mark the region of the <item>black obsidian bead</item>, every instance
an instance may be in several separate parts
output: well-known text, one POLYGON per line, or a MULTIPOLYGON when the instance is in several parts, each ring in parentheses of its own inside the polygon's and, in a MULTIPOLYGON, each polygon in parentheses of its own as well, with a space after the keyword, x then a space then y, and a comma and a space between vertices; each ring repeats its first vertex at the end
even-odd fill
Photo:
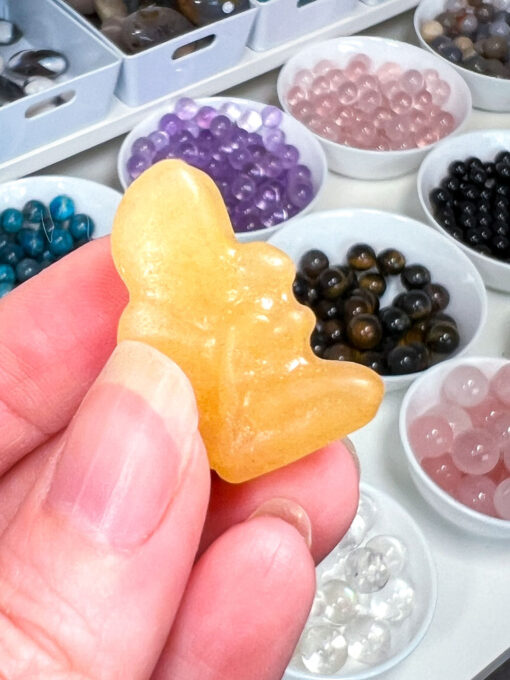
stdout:
POLYGON ((414 289, 423 288, 430 283, 431 279, 430 271, 425 266, 418 264, 412 264, 405 267, 401 274, 401 281, 403 285, 407 290, 414 289))
POLYGON ((424 287, 424 290, 427 294, 431 300, 432 304, 432 312, 440 311, 445 309, 448 305, 450 300, 450 296, 448 291, 446 287, 440 284, 435 283, 431 283, 424 287))
POLYGON ((508 236, 509 230, 509 226, 508 222, 496 220, 492 224, 492 229, 495 235, 497 235, 508 236))
POLYGON ((501 180, 506 181, 510 180, 510 165, 503 163, 499 162, 495 164, 496 173, 497 177, 501 180))
POLYGON ((475 203, 468 201, 462 201, 459 206, 461 214, 465 215, 474 216, 477 214, 478 210, 477 206, 475 203))
POLYGON ((449 166, 448 171, 450 175, 459 179, 465 175, 467 171, 467 167, 465 163, 459 160, 460 161, 453 161, 449 166))
MULTIPOLYGON (((438 188, 434 189, 430 192, 429 198, 432 205, 438 208, 447 205, 451 204, 453 200, 453 196, 448 190, 443 187, 438 188)), ((378 256, 381 257, 382 253, 378 256)), ((459 184, 460 187, 460 181, 459 184)))
POLYGON ((464 229, 467 230, 476 228, 477 224, 477 218, 473 215, 461 214, 458 220, 458 224, 464 229))
POLYGON ((327 345, 325 336, 316 327, 312 332, 310 339, 310 343, 313 353, 320 357, 323 356, 324 351, 327 345))
POLYGON ((462 241, 464 240, 464 233, 462 229, 456 225, 454 225, 450 227, 445 227, 446 231, 454 238, 457 240, 462 241))
POLYGON ((393 302, 393 305, 403 310, 408 315, 411 320, 416 321, 429 316, 432 310, 432 303, 428 295, 422 290, 417 289, 402 293, 396 296, 393 302))
POLYGON ((504 163, 508 165, 510 165, 510 151, 508 151, 504 150, 504 151, 499 152, 496 156, 494 160, 495 163, 504 163))
POLYGON ((342 271, 329 267, 321 272, 318 278, 318 288, 322 296, 327 299, 331 300, 339 297, 347 290, 348 284, 347 278, 342 271))
MULTIPOLYGON (((391 248, 381 251, 377 256, 377 266, 382 275, 397 275, 402 271, 406 264, 406 260, 403 254, 399 250, 391 248)), ((442 206, 445 205, 446 201, 437 204, 442 206)), ((439 191, 446 195, 443 189, 439 191)))
POLYGON ((418 371, 425 370, 429 365, 429 353, 424 343, 419 341, 417 342, 409 342, 408 346, 415 350, 418 356, 418 371))
POLYGON ((313 279, 317 278, 322 271, 329 267, 329 261, 327 256, 321 250, 313 249, 306 252, 301 258, 299 264, 300 269, 308 278, 313 279))
POLYGON ((411 321, 407 314, 403 310, 393 306, 389 306, 380 310, 379 315, 384 334, 390 337, 400 338, 405 332, 411 328, 411 321))
POLYGON ((388 354, 386 360, 390 374, 395 375, 401 375, 418 372, 420 369, 420 357, 416 349, 413 346, 405 345, 394 347, 388 354))
POLYGON ((493 254, 499 258, 503 258, 507 257, 510 251, 510 241, 507 236, 499 235, 495 235, 492 240, 491 238, 490 245, 493 254))
POLYGON ((460 178, 453 176, 449 175, 441 180, 440 186, 451 193, 454 193, 458 191, 460 183, 460 178))
POLYGON ((375 252, 371 246, 363 243, 359 243, 350 247, 347 253, 347 261, 350 267, 357 271, 365 271, 376 266, 376 257, 375 252))
POLYGON ((293 292, 299 303, 311 306, 318 300, 319 295, 317 289, 308 279, 298 272, 293 283, 293 292))
POLYGON ((351 319, 347 325, 347 335, 351 343, 356 349, 365 350, 372 349, 378 345, 382 338, 383 333, 381 324, 377 316, 369 314, 361 314, 351 319))

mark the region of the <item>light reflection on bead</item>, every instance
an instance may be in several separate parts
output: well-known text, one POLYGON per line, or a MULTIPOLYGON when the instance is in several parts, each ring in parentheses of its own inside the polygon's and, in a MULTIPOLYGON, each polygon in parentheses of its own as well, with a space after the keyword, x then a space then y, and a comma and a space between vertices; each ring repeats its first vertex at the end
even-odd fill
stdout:
POLYGON ((407 548, 403 542, 397 537, 389 535, 376 535, 366 542, 366 547, 383 555, 384 561, 391 576, 395 576, 401 573, 407 561, 407 548))
POLYGON ((389 581, 383 589, 372 595, 370 603, 370 613, 374 618, 381 619, 394 623, 402 621, 410 616, 413 610, 415 602, 415 594, 414 589, 406 580, 399 578, 394 578, 389 581))
POLYGON ((353 658, 361 662, 369 664, 374 664, 382 662, 389 656, 391 647, 391 635, 389 625, 384 621, 376 620, 368 616, 363 616, 355 619, 347 625, 344 634, 348 644, 349 655, 353 658))
POLYGON ((332 579, 323 584, 321 591, 325 601, 324 616, 328 621, 334 624, 342 624, 351 620, 356 614, 356 607, 358 599, 355 591, 345 581, 338 579, 332 579))
POLYGON ((347 556, 345 568, 345 579, 349 585, 359 592, 364 593, 370 593, 381 589, 387 582, 390 576, 388 568, 385 563, 383 555, 365 547, 361 547, 354 550, 347 556))
POLYGON ((313 673, 327 675, 333 674, 340 670, 347 660, 348 651, 345 639, 339 629, 332 626, 324 625, 312 625, 304 631, 298 646, 298 650, 301 662, 306 669, 313 673))

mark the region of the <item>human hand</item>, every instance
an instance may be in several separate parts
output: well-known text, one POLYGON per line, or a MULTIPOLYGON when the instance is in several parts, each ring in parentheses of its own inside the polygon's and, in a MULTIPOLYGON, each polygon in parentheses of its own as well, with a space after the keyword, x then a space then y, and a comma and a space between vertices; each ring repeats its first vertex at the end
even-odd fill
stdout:
POLYGON ((191 386, 178 367, 157 351, 141 343, 116 343, 117 320, 126 302, 126 292, 112 265, 107 238, 87 244, 0 300, 0 678, 18 680, 280 680, 308 614, 314 592, 314 564, 332 549, 350 525, 359 500, 357 463, 344 443, 334 444, 278 471, 235 487, 210 474, 206 454, 197 429, 197 414, 191 386))

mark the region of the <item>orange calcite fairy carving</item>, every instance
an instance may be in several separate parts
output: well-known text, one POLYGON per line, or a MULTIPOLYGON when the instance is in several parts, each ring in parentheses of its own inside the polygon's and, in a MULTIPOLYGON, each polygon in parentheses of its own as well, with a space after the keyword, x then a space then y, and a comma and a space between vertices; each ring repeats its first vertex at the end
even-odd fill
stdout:
POLYGON ((197 399, 200 417, 199 428, 208 452, 211 467, 226 481, 242 482, 285 465, 365 425, 375 414, 383 395, 383 382, 371 369, 352 363, 321 360, 312 353, 309 340, 314 324, 313 312, 296 301, 291 290, 296 267, 288 256, 265 242, 239 243, 235 237, 220 193, 208 175, 178 160, 162 161, 143 173, 128 189, 116 215, 112 236, 114 262, 129 291, 131 298, 121 317, 118 337, 149 343, 176 361, 190 379, 197 399))

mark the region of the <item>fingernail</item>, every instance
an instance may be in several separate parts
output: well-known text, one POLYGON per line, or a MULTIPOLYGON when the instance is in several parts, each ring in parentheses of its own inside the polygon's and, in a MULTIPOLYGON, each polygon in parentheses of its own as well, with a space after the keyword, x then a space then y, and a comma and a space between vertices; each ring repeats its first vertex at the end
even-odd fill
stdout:
POLYGON ((342 441, 353 457, 356 468, 357 468, 358 476, 360 476, 361 472, 360 463, 359 458, 357 454, 356 449, 352 441, 349 437, 345 437, 342 441))
POLYGON ((96 538, 119 548, 128 548, 142 543, 156 530, 179 487, 188 462, 199 440, 197 408, 190 383, 182 372, 170 359, 149 346, 138 342, 126 341, 119 344, 80 407, 67 432, 64 445, 47 498, 47 507, 66 515, 76 526, 93 533, 96 538))
POLYGON ((277 517, 285 521, 294 527, 303 537, 310 550, 312 543, 312 527, 310 519, 303 507, 296 502, 285 498, 273 498, 263 503, 252 513, 248 519, 252 519, 256 517, 265 516, 277 517))

